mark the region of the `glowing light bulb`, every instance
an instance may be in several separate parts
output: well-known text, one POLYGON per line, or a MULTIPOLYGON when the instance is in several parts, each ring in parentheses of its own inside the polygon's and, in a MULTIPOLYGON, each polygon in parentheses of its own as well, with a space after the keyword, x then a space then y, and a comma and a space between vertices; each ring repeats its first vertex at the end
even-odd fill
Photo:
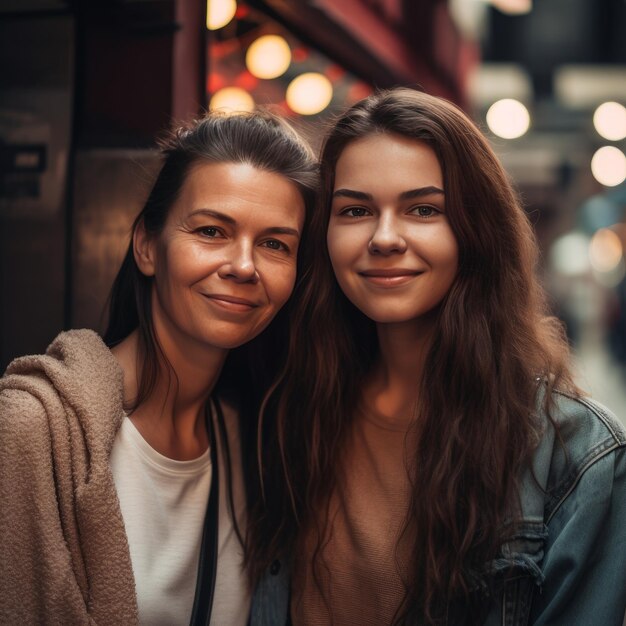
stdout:
POLYGON ((530 125, 530 116, 528 111, 522 103, 513 99, 504 99, 496 102, 489 108, 486 118, 489 127, 493 133, 502 138, 511 139, 517 138, 525 134, 530 125))
POLYGON ((217 30, 227 25, 233 18, 236 12, 237 8, 236 0, 207 0, 207 22, 206 20, 207 29, 212 30, 217 30))
POLYGON ((241 88, 235 87, 226 87, 216 92, 212 97, 209 105, 211 110, 220 110, 231 113, 240 112, 249 112, 253 110, 255 105, 254 101, 250 94, 241 88))
POLYGON ((295 112, 304 115, 312 115, 318 113, 327 107, 332 100, 333 92, 332 84, 324 75, 313 72, 300 75, 289 84, 286 93, 286 100, 289 107, 295 112))
POLYGON ((597 181, 605 186, 612 187, 621 184, 626 178, 626 157, 622 151, 613 146, 606 146, 597 150, 592 158, 591 165, 592 174, 597 181))
POLYGON ((282 37, 278 35, 265 35, 254 41, 249 47, 246 54, 246 65, 250 73, 258 78, 265 79, 270 79, 275 78, 283 74, 287 69, 291 62, 291 50, 286 40, 282 37))
POLYGON ((603 137, 611 141, 617 141, 626 138, 626 108, 622 105, 616 102, 605 102, 596 109, 593 118, 594 125, 598 133, 603 137))

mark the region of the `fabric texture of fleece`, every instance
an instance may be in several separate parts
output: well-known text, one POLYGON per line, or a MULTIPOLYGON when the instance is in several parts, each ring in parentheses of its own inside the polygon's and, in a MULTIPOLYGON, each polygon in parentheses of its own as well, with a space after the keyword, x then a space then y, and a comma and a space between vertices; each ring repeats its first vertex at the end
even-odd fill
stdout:
POLYGON ((75 330, 59 334, 44 355, 25 356, 10 363, 0 385, 0 624, 138 624, 134 579, 126 534, 109 462, 112 445, 123 418, 123 378, 120 366, 97 334, 89 330, 75 330))

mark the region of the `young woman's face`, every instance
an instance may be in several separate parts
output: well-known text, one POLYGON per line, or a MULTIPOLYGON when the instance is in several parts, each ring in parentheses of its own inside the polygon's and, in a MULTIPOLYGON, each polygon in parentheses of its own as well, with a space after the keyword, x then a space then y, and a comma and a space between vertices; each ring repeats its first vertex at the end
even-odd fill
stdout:
POLYGON ((435 153, 426 143, 393 134, 376 134, 352 142, 344 149, 337 163, 334 190, 327 239, 331 261, 339 284, 346 295, 366 316, 379 323, 399 323, 417 319, 435 309, 449 291, 457 272, 458 246, 447 219, 442 171, 435 153))
POLYGON ((176 342, 193 342, 224 349, 229 349, 243 344, 260 333, 289 298, 295 282, 297 252, 305 214, 304 201, 295 184, 281 175, 257 169, 249 164, 213 163, 196 165, 190 172, 159 236, 154 238, 146 237, 146 248, 153 264, 142 272, 154 275, 153 312, 156 327, 163 328, 176 342))

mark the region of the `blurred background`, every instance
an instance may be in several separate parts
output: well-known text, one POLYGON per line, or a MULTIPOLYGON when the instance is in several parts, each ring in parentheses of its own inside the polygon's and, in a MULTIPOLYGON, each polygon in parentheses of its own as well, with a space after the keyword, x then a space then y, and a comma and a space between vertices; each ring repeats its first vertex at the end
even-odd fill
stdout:
POLYGON ((265 104, 287 115, 318 148, 325 126, 337 112, 378 88, 406 85, 445 97, 462 106, 488 135, 521 194, 541 246, 541 273, 550 294, 554 311, 565 323, 574 349, 579 383, 626 420, 626 31, 626 0, 208 0, 0 0, 0 368, 18 355, 43 351, 60 329, 74 327, 103 328, 106 297, 128 241, 130 224, 141 206, 158 164, 153 139, 174 120, 184 120, 210 108, 248 109, 265 104))

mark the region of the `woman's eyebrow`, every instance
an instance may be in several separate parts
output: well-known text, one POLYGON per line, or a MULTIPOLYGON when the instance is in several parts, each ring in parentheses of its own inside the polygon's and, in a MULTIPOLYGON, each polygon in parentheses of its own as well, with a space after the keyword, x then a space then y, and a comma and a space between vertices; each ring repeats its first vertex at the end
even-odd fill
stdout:
POLYGON ((436 186, 426 186, 428 187, 419 188, 406 191, 398 195, 400 200, 412 199, 430 195, 444 195, 444 191, 436 186))
POLYGON ((288 227, 281 227, 277 226, 273 227, 266 228, 263 232, 267 234, 280 234, 292 236, 299 238, 301 233, 296 229, 288 227))
POLYGON ((230 216, 214 210, 203 208, 192 211, 187 217, 193 217, 197 215, 203 215, 211 217, 232 225, 236 225, 236 220, 230 216))
POLYGON ((333 198, 339 197, 343 197, 361 200, 369 201, 373 200, 373 195, 363 192, 347 189, 342 188, 337 190, 333 194, 333 198))
MULTIPOLYGON (((401 200, 412 199, 430 195, 444 195, 444 191, 438 187, 434 186, 425 186, 427 187, 413 189, 402 192, 398 197, 401 200)), ((342 188, 337 190, 333 194, 333 198, 343 197, 360 200, 371 201, 373 200, 373 195, 363 192, 342 188)))
MULTIPOLYGON (((205 208, 197 209, 191 212, 188 217, 193 217, 199 215, 208 216, 226 223, 230 225, 236 226, 237 222, 234 218, 221 212, 205 208)), ((296 237, 300 237, 300 232, 296 229, 285 226, 274 226, 265 228, 263 232, 267 234, 279 234, 288 235, 296 237)))

